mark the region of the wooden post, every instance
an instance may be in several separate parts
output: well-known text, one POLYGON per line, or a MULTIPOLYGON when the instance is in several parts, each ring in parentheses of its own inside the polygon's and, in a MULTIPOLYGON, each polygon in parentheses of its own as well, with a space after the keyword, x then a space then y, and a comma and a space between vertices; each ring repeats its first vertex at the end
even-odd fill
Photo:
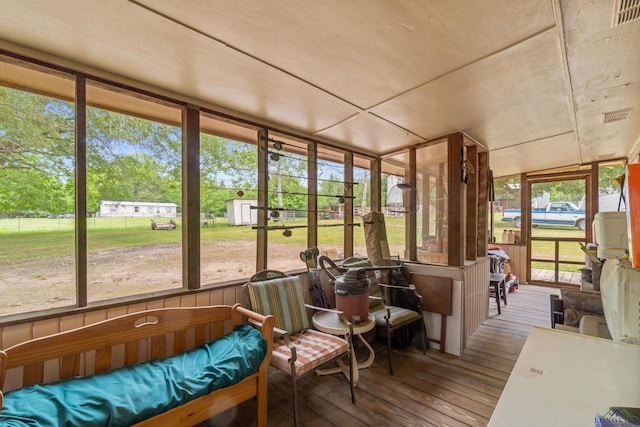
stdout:
POLYGON ((267 209, 268 205, 268 152, 269 148, 268 141, 268 132, 265 128, 258 131, 258 148, 257 153, 258 159, 258 190, 257 205, 262 209, 258 209, 256 236, 256 272, 267 269, 267 256, 268 232, 266 228, 268 224, 268 217, 269 213, 267 209))
POLYGON ((307 163, 308 167, 307 174, 307 178, 308 186, 307 190, 308 196, 307 204, 308 208, 307 223, 307 243, 308 247, 317 246, 318 238, 318 227, 317 229, 318 219, 317 176, 317 143, 313 142, 310 142, 307 148, 307 163))
POLYGON ((527 247, 527 253, 525 254, 526 260, 526 280, 528 283, 531 279, 531 262, 530 258, 531 248, 531 240, 529 234, 529 223, 531 204, 531 183, 528 181, 526 173, 520 175, 521 191, 521 202, 520 206, 521 218, 521 226, 520 230, 521 234, 521 239, 520 244, 526 243, 527 247))
POLYGON ((183 285, 190 289, 200 289, 200 153, 200 141, 199 137, 200 127, 200 112, 198 107, 189 104, 182 112, 182 181, 183 185, 182 198, 182 234, 183 248, 182 252, 183 266, 183 285))
MULTIPOLYGON (((354 160, 353 153, 347 152, 344 156, 344 164, 345 168, 344 179, 345 182, 344 187, 344 224, 353 224, 354 220, 353 197, 354 192, 353 179, 353 172, 354 160)), ((354 234, 353 226, 349 225, 344 227, 344 258, 353 256, 354 244, 353 238, 354 234)))
POLYGON ((487 256, 487 245, 489 240, 488 225, 489 216, 488 208, 488 192, 489 152, 478 152, 478 166, 477 170, 478 180, 478 230, 477 253, 478 258, 487 256))
POLYGON ((87 183, 87 152, 86 147, 87 143, 86 134, 86 79, 82 76, 76 76, 75 96, 76 116, 75 126, 76 130, 75 159, 76 163, 75 174, 75 224, 76 230, 75 235, 76 269, 76 303, 78 307, 86 307, 88 303, 87 260, 87 211, 86 207, 87 183))
POLYGON ((371 210, 377 212, 381 212, 381 159, 379 158, 371 160, 370 170, 371 168, 371 210))
POLYGON ((406 248, 409 260, 413 261, 417 261, 417 173, 416 169, 417 153, 416 147, 411 147, 409 150, 409 161, 408 182, 411 188, 408 192, 409 198, 408 214, 406 220, 406 248))
POLYGON ((473 173, 470 174, 468 182, 466 186, 466 228, 465 232, 466 244, 466 259, 474 261, 477 257, 478 253, 478 214, 479 210, 478 183, 479 172, 478 163, 478 153, 476 144, 466 147, 467 156, 467 160, 473 169, 473 173))
POLYGON ((447 228, 445 226, 445 218, 447 217, 446 206, 444 201, 445 195, 445 180, 446 163, 440 163, 439 168, 438 175, 436 179, 436 235, 438 251, 441 252, 445 252, 444 244, 446 237, 447 228))
POLYGON ((586 180, 586 187, 585 191, 586 197, 586 215, 585 219, 586 221, 585 225, 586 227, 585 232, 586 242, 593 242, 594 240, 592 226, 592 222, 596 214, 599 210, 599 167, 598 162, 593 162, 591 165, 591 170, 589 175, 586 180))
POLYGON ((464 251, 465 247, 464 230, 464 217, 463 213, 464 199, 464 185, 461 178, 461 169, 463 158, 463 136, 461 132, 448 135, 448 220, 448 264, 451 266, 464 266, 464 251))

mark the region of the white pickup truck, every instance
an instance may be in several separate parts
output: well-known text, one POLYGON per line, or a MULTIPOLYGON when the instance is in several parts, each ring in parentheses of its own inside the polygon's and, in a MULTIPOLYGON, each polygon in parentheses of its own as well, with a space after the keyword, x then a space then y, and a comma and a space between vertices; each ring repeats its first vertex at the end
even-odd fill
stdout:
MULTIPOLYGON (((531 214, 531 218, 532 226, 547 225, 564 225, 575 226, 582 230, 586 229, 585 211, 580 209, 573 202, 552 202, 542 209, 532 209, 531 214)), ((508 222, 513 222, 514 226, 520 228, 521 226, 521 213, 519 209, 507 209, 503 211, 503 216, 502 220, 508 222)))

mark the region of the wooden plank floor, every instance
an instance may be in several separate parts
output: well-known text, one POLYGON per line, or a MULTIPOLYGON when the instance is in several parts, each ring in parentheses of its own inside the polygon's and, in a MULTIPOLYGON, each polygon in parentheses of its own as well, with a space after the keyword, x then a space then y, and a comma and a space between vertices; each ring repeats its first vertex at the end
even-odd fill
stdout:
MULTIPOLYGON (((549 284, 553 284, 555 279, 555 273, 553 270, 537 269, 532 269, 531 274, 531 282, 548 282, 549 284)), ((559 282, 565 284, 580 285, 582 276, 580 272, 559 271, 559 282)))
MULTIPOLYGON (((319 377, 311 374, 299 381, 299 409, 300 425, 307 426, 486 426, 489 420, 532 325, 550 326, 549 293, 559 293, 557 289, 522 284, 519 290, 508 295, 508 306, 502 306, 502 315, 497 315, 495 299, 490 302, 490 316, 469 340, 462 356, 456 357, 429 349, 426 356, 416 349, 392 350, 395 374, 390 376, 388 370, 386 348, 383 342, 377 340, 372 344, 376 350, 376 359, 372 367, 360 372, 360 381, 356 390, 356 405, 351 404, 348 384, 341 374, 319 377)), ((269 426, 293 426, 291 412, 291 391, 289 377, 272 368, 269 380, 269 426)), ((255 401, 248 401, 236 408, 213 418, 198 427, 227 426, 254 426, 255 401)))

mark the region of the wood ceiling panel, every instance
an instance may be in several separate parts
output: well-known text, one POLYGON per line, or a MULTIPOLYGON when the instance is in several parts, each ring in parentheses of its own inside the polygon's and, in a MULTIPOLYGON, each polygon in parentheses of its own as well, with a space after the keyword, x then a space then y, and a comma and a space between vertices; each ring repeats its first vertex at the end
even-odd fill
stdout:
POLYGON ((48 2, 36 2, 24 8, 10 3, 3 12, 11 12, 12 18, 0 27, 0 38, 25 43, 33 48, 48 52, 55 52, 58 56, 124 77, 133 82, 142 81, 152 86, 233 111, 310 133, 326 127, 357 113, 358 109, 280 70, 224 46, 201 34, 124 0, 99 3, 60 0, 55 4, 48 2))
POLYGON ((379 153, 393 150, 398 147, 406 146, 420 142, 424 139, 385 121, 375 117, 368 113, 361 113, 324 131, 317 133, 318 136, 326 137, 336 141, 341 141, 347 145, 362 148, 371 153, 379 153))
POLYGON ((478 2, 463 2, 420 0, 393 2, 386 0, 284 0, 242 0, 228 1, 194 0, 187 2, 179 0, 136 0, 151 9, 184 23, 197 30, 210 35, 261 60, 272 64, 363 109, 370 107, 459 67, 505 48, 554 25, 553 8, 548 0, 532 0, 514 3, 510 0, 485 0, 478 2))
POLYGON ((478 141, 485 141, 491 150, 519 143, 565 133, 573 129, 568 99, 566 95, 566 85, 562 72, 562 61, 555 30, 549 30, 523 43, 443 77, 371 110, 375 114, 426 137, 434 137, 462 129, 478 141))
MULTIPOLYGON (((232 1, 212 0, 116 0, 91 2, 80 0, 0 0, 0 47, 16 52, 245 118, 306 136, 315 135, 337 144, 352 145, 363 152, 382 153, 460 129, 490 149, 492 162, 512 156, 508 171, 517 163, 520 172, 558 166, 560 160, 575 163, 627 156, 640 137, 640 20, 611 29, 614 1, 562 0, 487 0, 472 2, 420 0, 393 2, 386 0, 236 0, 232 1), (603 124, 603 113, 626 108, 635 108, 628 120, 603 124), (520 161, 521 146, 531 159, 520 161), (547 141, 563 141, 555 146, 547 141)), ((41 82, 41 91, 58 89, 41 82)))
POLYGON ((490 159, 491 167, 496 177, 507 176, 521 173, 523 171, 537 171, 571 165, 578 165, 580 161, 577 148, 575 141, 576 137, 574 132, 557 136, 496 150, 490 151, 490 159))
POLYGON ((573 96, 576 107, 576 118, 578 135, 583 161, 588 162, 626 156, 640 139, 640 55, 640 20, 613 27, 614 2, 562 1, 563 25, 571 31, 566 31, 567 56, 572 79, 573 96), (626 121, 604 123, 604 113, 626 109, 635 108, 626 121))

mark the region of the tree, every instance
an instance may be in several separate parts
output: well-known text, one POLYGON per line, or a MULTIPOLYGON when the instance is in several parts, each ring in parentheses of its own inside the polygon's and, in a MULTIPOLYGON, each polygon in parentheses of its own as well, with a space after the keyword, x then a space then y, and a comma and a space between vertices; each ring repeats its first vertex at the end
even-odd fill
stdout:
MULTIPOLYGON (((73 104, 43 96, 7 88, 0 88, 0 174, 4 184, 0 189, 0 209, 4 211, 27 211, 43 213, 73 212, 74 202, 74 178, 75 116, 73 104)), ((181 129, 164 124, 96 108, 87 108, 87 200, 89 213, 97 211, 101 200, 128 200, 173 202, 180 206, 182 202, 181 185, 181 129)))
POLYGON ((599 180, 598 186, 601 193, 605 193, 609 191, 616 192, 620 190, 619 186, 615 180, 619 177, 625 173, 625 169, 624 165, 620 164, 621 165, 612 165, 604 166, 599 168, 599 180))
POLYGON ((201 134, 201 153, 200 158, 201 180, 201 212, 212 212, 219 216, 226 212, 226 205, 228 200, 242 196, 246 198, 257 198, 257 148, 253 145, 206 134, 201 134))
POLYGON ((49 212, 60 213, 73 211, 73 164, 75 124, 73 105, 64 102, 7 88, 0 87, 0 178, 3 184, 0 188, 0 210, 7 212, 27 212, 40 214, 49 212))
POLYGON ((181 130, 175 127, 122 114, 90 107, 87 111, 87 156, 88 160, 87 175, 87 186, 91 198, 88 202, 88 211, 96 211, 101 200, 155 202, 172 202, 177 204, 180 210, 182 204, 181 185, 181 130))
POLYGON ((34 95, 11 89, 0 87, 0 169, 25 169, 36 170, 65 179, 73 178, 71 160, 74 153, 74 139, 75 131, 74 112, 72 104, 42 96, 34 95))
POLYGON ((305 157, 287 153, 271 160, 269 164, 269 187, 268 199, 269 207, 276 207, 281 209, 300 210, 306 210, 307 206, 307 196, 308 192, 306 175, 307 171, 305 157))

